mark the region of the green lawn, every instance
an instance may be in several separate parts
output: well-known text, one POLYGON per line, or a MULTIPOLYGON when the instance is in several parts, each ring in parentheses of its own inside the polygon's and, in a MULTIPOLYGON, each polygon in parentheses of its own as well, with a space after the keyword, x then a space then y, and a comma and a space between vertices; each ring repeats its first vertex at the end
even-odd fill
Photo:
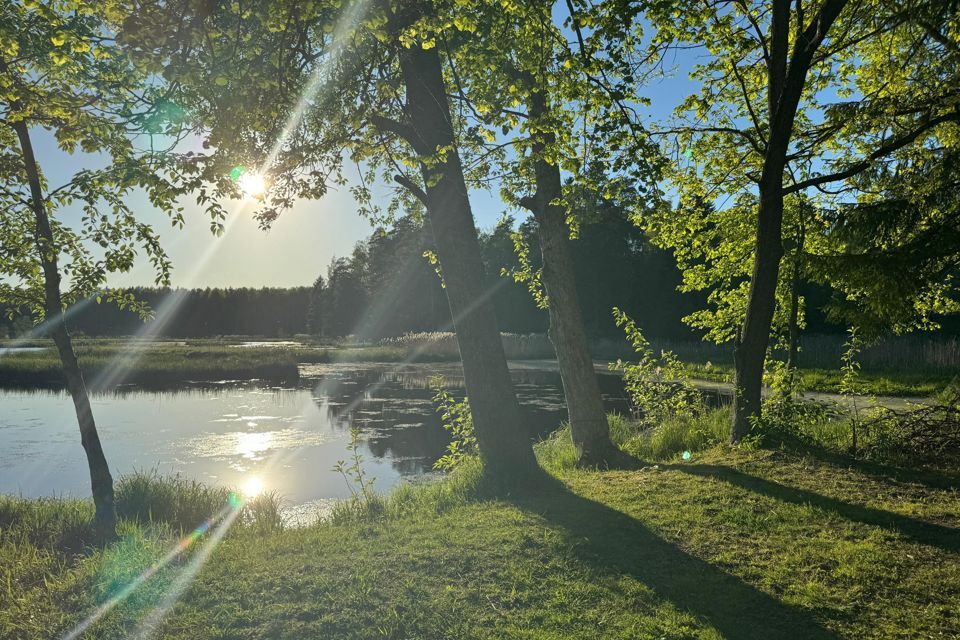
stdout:
MULTIPOLYGON (((714 448, 683 462, 667 462, 633 471, 580 471, 558 468, 537 485, 508 496, 491 497, 478 486, 476 468, 467 468, 443 485, 400 491, 372 514, 342 511, 334 522, 297 530, 270 530, 251 524, 236 525, 159 623, 155 613, 188 560, 159 575, 91 629, 88 637, 107 638, 130 636, 143 618, 155 620, 159 638, 902 638, 948 638, 960 636, 960 504, 957 477, 913 474, 795 451, 714 448)), ((64 632, 151 562, 170 544, 171 534, 164 526, 127 524, 124 539, 102 551, 71 548, 84 504, 46 504, 46 516, 23 517, 25 502, 0 502, 0 638, 41 638, 64 632), (77 517, 51 517, 67 509, 77 517)))

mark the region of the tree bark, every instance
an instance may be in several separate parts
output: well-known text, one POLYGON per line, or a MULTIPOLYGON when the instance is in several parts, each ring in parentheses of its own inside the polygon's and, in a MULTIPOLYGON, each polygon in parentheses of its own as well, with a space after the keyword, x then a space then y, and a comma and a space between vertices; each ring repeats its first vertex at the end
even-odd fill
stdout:
POLYGON ((36 221, 35 240, 44 276, 44 299, 45 319, 50 325, 50 332, 57 348, 68 390, 72 398, 81 434, 81 443, 86 453, 95 508, 95 527, 101 536, 112 537, 115 533, 116 518, 113 481, 99 438, 86 387, 73 347, 63 314, 58 263, 58 251, 53 235, 43 196, 39 172, 34 154, 27 124, 21 120, 12 124, 20 143, 25 168, 31 192, 31 205, 36 221))
POLYGON ((760 417, 763 372, 770 331, 776 303, 776 292, 780 263, 783 251, 781 237, 783 202, 780 173, 775 176, 775 181, 760 185, 760 202, 754 264, 745 319, 735 347, 735 374, 731 442, 737 443, 751 431, 754 421, 760 417))
POLYGON ((485 466, 495 479, 510 482, 531 474, 537 468, 529 434, 523 422, 510 377, 491 298, 483 286, 483 268, 478 240, 460 159, 457 151, 440 59, 436 49, 426 50, 416 46, 400 50, 400 68, 406 87, 406 111, 411 131, 407 140, 425 161, 422 166, 427 203, 427 218, 433 234, 458 342, 475 429, 485 466))
MULTIPOLYGON (((612 443, 609 434, 609 427, 584 327, 577 291, 565 209, 553 202, 561 196, 562 183, 559 167, 542 158, 543 151, 553 143, 552 134, 540 134, 533 147, 534 156, 539 156, 534 165, 536 188, 534 196, 521 202, 533 213, 536 220, 543 267, 542 279, 548 301, 549 335, 557 356, 569 418, 572 439, 577 452, 577 461, 580 466, 612 466, 621 464, 627 456, 612 443)), ((546 116, 547 106, 542 93, 532 93, 529 103, 531 118, 546 116)))

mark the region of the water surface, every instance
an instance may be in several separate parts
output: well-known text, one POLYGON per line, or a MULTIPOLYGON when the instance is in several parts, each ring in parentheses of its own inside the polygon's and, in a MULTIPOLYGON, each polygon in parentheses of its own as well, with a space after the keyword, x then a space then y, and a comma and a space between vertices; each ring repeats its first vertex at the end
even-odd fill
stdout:
MULTIPOLYGON (((283 496, 290 515, 321 512, 333 502, 351 495, 351 487, 332 467, 350 456, 351 426, 359 429, 357 451, 362 458, 361 467, 377 491, 385 491, 403 481, 420 482, 432 478, 432 465, 449 442, 431 399, 430 378, 440 373, 455 395, 462 396, 462 373, 458 364, 392 365, 364 364, 304 366, 300 384, 294 388, 276 388, 255 381, 196 384, 158 390, 130 387, 93 395, 92 403, 105 452, 115 477, 138 470, 154 470, 162 474, 179 474, 211 484, 242 487, 254 479, 283 496)), ((86 496, 89 492, 89 478, 70 397, 63 391, 0 390, 0 492, 29 496, 86 496)), ((558 374, 546 371, 526 370, 512 372, 531 438, 547 433, 567 418, 558 374)), ((619 379, 602 375, 610 409, 625 410, 619 379)))

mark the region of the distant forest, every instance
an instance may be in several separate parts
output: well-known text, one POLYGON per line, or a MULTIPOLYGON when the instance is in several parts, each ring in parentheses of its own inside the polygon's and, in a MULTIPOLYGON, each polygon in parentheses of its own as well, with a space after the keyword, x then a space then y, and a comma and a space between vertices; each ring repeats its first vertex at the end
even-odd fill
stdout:
MULTIPOLYGON (((366 341, 410 332, 450 330, 451 318, 439 275, 424 254, 432 248, 428 231, 410 218, 402 218, 388 229, 376 229, 367 240, 357 244, 350 256, 334 259, 312 287, 172 289, 138 287, 127 290, 155 310, 153 335, 169 337, 208 337, 228 335, 282 337, 305 333, 331 339, 351 335, 366 341)), ((584 226, 572 246, 576 264, 579 294, 588 333, 594 338, 616 338, 622 335, 614 324, 610 310, 616 305, 635 318, 650 339, 695 340, 700 336, 681 321, 684 316, 705 305, 702 296, 677 292, 681 276, 670 253, 652 245, 638 227, 616 211, 597 214, 601 219, 584 226)), ((526 284, 516 282, 507 274, 520 266, 514 244, 515 229, 529 249, 529 260, 534 271, 540 268, 540 254, 533 219, 517 224, 508 217, 492 230, 479 234, 488 290, 493 299, 501 331, 515 333, 545 333, 548 321, 546 311, 538 309, 526 284)), ((90 336, 133 335, 145 327, 137 315, 110 303, 82 305, 69 319, 73 331, 90 336)), ((806 333, 840 333, 844 328, 829 324, 818 310, 828 299, 829 291, 808 284, 802 292, 808 302, 806 333)), ((29 317, 3 314, 0 336, 21 334, 31 326, 29 317)))

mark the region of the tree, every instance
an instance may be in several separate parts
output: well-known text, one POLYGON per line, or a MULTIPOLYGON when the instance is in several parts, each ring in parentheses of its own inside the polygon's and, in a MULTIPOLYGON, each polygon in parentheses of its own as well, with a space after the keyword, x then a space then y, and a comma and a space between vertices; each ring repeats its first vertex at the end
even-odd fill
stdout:
POLYGON ((328 335, 342 337, 356 333, 357 328, 366 312, 368 303, 366 292, 363 285, 363 261, 359 260, 364 251, 363 245, 358 245, 351 260, 342 258, 333 260, 328 268, 323 322, 328 335))
POLYGON ((133 137, 139 133, 170 135, 176 129, 177 109, 115 45, 116 24, 107 18, 117 9, 113 2, 90 5, 69 2, 52 5, 39 3, 5 4, 0 9, 0 165, 0 219, 4 230, 0 266, 7 279, 0 287, 0 299, 9 306, 30 308, 42 331, 54 339, 76 414, 89 467, 98 531, 107 536, 114 531, 115 515, 112 477, 100 441, 87 390, 64 318, 69 306, 93 295, 146 314, 147 308, 124 291, 104 290, 108 273, 130 270, 139 250, 154 264, 159 282, 167 282, 170 266, 152 229, 138 220, 125 201, 134 187, 145 190, 154 206, 176 212, 175 197, 191 186, 191 167, 182 165, 175 156, 138 150, 133 137), (62 185, 50 189, 34 149, 33 134, 42 128, 52 132, 63 152, 101 153, 111 160, 104 169, 81 169, 62 185), (57 212, 74 203, 80 206, 80 223, 73 226, 57 218, 57 212))
POLYGON ((571 432, 580 465, 612 465, 625 458, 612 444, 578 298, 570 238, 582 221, 571 194, 579 190, 597 191, 609 200, 629 185, 642 188, 652 174, 651 149, 624 97, 632 92, 635 64, 627 57, 636 47, 631 26, 610 18, 608 3, 564 3, 569 14, 566 26, 576 34, 578 44, 573 46, 553 18, 551 4, 539 2, 504 2, 500 3, 461 3, 456 14, 457 33, 439 35, 438 42, 447 53, 461 117, 469 123, 463 137, 470 164, 491 169, 475 170, 478 180, 485 182, 491 172, 503 176, 501 192, 506 202, 529 211, 535 218, 542 269, 536 274, 525 268, 513 274, 528 283, 540 306, 549 311, 549 334, 557 356, 570 416, 571 432), (579 24, 585 19, 596 27, 587 37, 579 24))
MULTIPOLYGON (((759 415, 763 370, 778 299, 784 300, 788 280, 781 271, 788 200, 808 195, 822 211, 827 200, 857 198, 857 176, 881 163, 896 165, 906 153, 949 140, 960 115, 955 108, 956 67, 945 53, 951 46, 950 2, 905 2, 829 0, 813 3, 778 0, 768 3, 735 1, 706 4, 692 2, 673 5, 646 3, 649 18, 659 30, 652 46, 656 52, 684 42, 702 46, 712 55, 692 73, 702 87, 679 107, 680 124, 661 132, 676 137, 677 163, 675 174, 682 216, 666 211, 651 222, 660 243, 685 252, 687 282, 723 284, 711 296, 716 310, 696 318, 701 324, 712 315, 714 338, 734 340, 736 371, 732 441, 741 440, 759 415), (705 205, 725 202, 734 201, 714 210, 705 205), (741 264, 752 264, 745 279, 741 264)), ((812 242, 810 231, 819 225, 807 223, 806 242, 812 242)))
POLYGON ((836 296, 827 306, 828 316, 835 322, 858 327, 866 339, 873 339, 889 331, 899 334, 913 329, 938 329, 937 316, 960 313, 960 152, 955 146, 932 153, 918 153, 892 170, 884 168, 860 179, 865 191, 872 196, 821 214, 831 225, 830 232, 820 236, 807 259, 812 278, 833 288, 836 296))
POLYGON ((320 337, 324 336, 324 325, 323 321, 324 307, 323 301, 324 297, 324 281, 323 277, 318 275, 313 284, 310 294, 308 311, 307 316, 307 330, 309 334, 320 337))

